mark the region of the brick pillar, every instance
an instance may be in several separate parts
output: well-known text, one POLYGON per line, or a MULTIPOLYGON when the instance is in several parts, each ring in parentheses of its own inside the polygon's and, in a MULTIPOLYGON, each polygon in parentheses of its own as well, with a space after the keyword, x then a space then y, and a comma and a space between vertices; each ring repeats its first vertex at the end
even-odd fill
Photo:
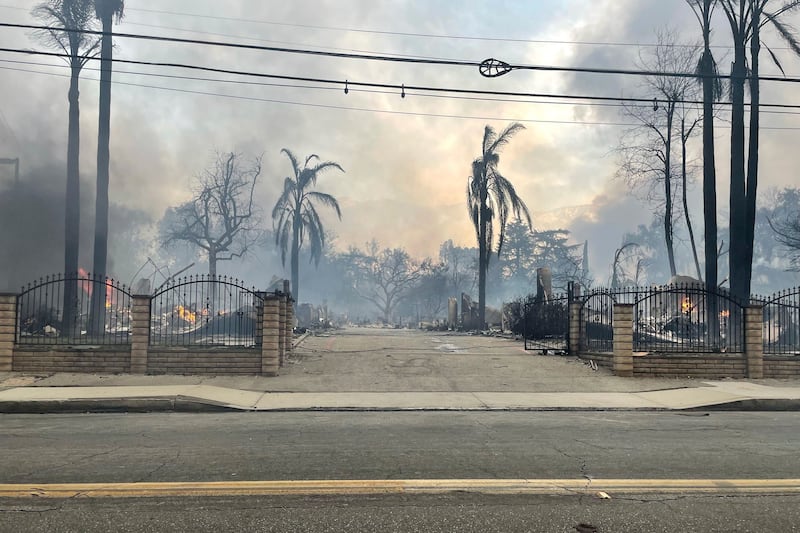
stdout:
POLYGON ((272 295, 268 295, 264 301, 264 305, 262 335, 262 356, 261 373, 268 376, 278 376, 280 359, 279 348, 279 297, 272 295))
POLYGON ((255 342, 256 346, 261 346, 262 342, 264 317, 264 298, 266 298, 267 292, 255 292, 256 317, 255 328, 255 342))
POLYGON ((288 296, 284 294, 279 294, 279 329, 278 327, 279 335, 278 337, 279 341, 279 365, 284 367, 285 360, 287 353, 287 337, 286 333, 287 313, 287 302, 288 296))
POLYGON ((633 377, 633 322, 634 304, 614 304, 613 309, 613 366, 615 375, 622 377, 633 377))
POLYGON ((582 316, 582 304, 579 302, 571 302, 568 309, 569 315, 569 343, 570 355, 577 356, 582 352, 584 347, 581 341, 581 333, 583 329, 581 322, 582 316))
POLYGON ((13 361, 13 353, 17 324, 17 307, 15 294, 0 294, 0 371, 7 372, 12 371, 13 361))
POLYGON ((130 372, 133 374, 147 374, 148 352, 151 322, 150 309, 151 297, 148 295, 132 295, 131 330, 131 351, 130 372))
POLYGON ((747 377, 751 379, 761 379, 764 377, 763 360, 763 307, 759 305, 749 305, 744 308, 744 329, 745 353, 747 373, 747 377))
POLYGON ((286 353, 287 357, 293 352, 294 324, 295 320, 294 307, 294 301, 289 294, 287 297, 287 305, 286 336, 286 353))

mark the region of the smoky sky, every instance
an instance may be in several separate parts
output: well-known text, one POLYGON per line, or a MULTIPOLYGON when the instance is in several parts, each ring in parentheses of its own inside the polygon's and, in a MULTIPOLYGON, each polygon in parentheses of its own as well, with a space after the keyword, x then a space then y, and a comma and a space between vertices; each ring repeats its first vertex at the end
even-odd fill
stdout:
MULTIPOLYGON (((344 214, 341 223, 328 213, 322 216, 342 249, 376 239, 384 245, 404 247, 417 256, 435 256, 442 241, 452 238, 459 245, 474 246, 474 232, 466 212, 465 190, 471 162, 479 153, 484 125, 502 129, 515 119, 526 126, 502 152, 500 166, 533 212, 536 228, 561 227, 573 230, 576 242, 590 240, 590 255, 599 281, 624 232, 649 223, 653 213, 613 179, 617 164, 613 149, 622 132, 618 107, 555 104, 545 99, 465 99, 383 89, 342 91, 340 86, 252 79, 183 70, 117 64, 112 93, 111 200, 137 221, 112 228, 111 240, 132 238, 113 232, 158 221, 166 209, 189 199, 191 178, 211 164, 216 151, 236 151, 249 157, 263 155, 264 171, 257 190, 259 202, 268 213, 290 168, 281 148, 338 162, 346 172, 321 175, 317 188, 338 197, 344 214)), ((653 42, 655 30, 669 24, 684 43, 697 42, 697 23, 683 0, 515 1, 308 0, 263 2, 195 0, 126 2, 126 14, 117 31, 325 50, 417 56, 478 61, 492 56, 516 64, 632 68, 644 45, 653 42), (441 38, 356 31, 360 30, 452 36, 441 38)), ((491 90, 621 96, 637 92, 636 80, 618 76, 517 71, 498 79, 483 79, 474 68, 398 64, 118 39, 115 55, 123 59, 181 63, 292 76, 397 84, 491 90)), ((60 271, 60 225, 65 171, 68 78, 59 60, 3 53, 0 89, 0 157, 21 157, 23 180, 37 180, 37 194, 29 202, 41 201, 51 231, 38 235, 55 251, 35 258, 53 264, 44 271, 60 271)), ((89 63, 81 82, 83 206, 81 258, 91 255, 92 180, 95 174, 97 118, 97 64, 89 63)), ((796 131, 765 129, 762 135, 762 184, 767 188, 796 182, 796 131)), ((720 204, 725 204, 728 131, 723 125, 717 132, 720 204)), ((30 22, 31 1, 9 0, 0 9, 0 18, 10 22, 30 22)), ((1 46, 42 49, 25 31, 1 29, 1 46)), ((764 85, 763 101, 797 103, 790 84, 764 85)), ((118 270, 133 271, 152 249, 110 258, 118 270)), ((764 115, 764 126, 797 126, 792 115, 764 115)), ((798 60, 778 48, 788 74, 800 72, 798 60)), ((28 218, 3 214, 3 222, 13 228, 24 227, 28 218)), ((724 25, 718 23, 714 43, 727 43, 724 25)), ((691 202, 699 210, 699 187, 693 187, 691 202)), ((276 268, 272 258, 262 265, 262 270, 276 268)), ((137 233, 143 248, 147 231, 137 233)))

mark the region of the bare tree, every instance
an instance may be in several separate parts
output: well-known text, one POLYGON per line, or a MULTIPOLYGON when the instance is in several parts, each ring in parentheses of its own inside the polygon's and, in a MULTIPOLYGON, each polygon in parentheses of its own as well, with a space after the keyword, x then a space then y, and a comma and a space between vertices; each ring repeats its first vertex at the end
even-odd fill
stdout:
POLYGON ((234 153, 218 154, 212 167, 197 177, 192 200, 168 211, 162 224, 161 237, 163 246, 169 246, 179 242, 187 243, 204 251, 208 256, 209 273, 212 278, 217 275, 217 262, 244 256, 253 241, 258 228, 259 218, 253 203, 254 189, 261 172, 261 158, 257 157, 248 165, 240 155, 234 153))
POLYGON ((644 269, 647 260, 641 255, 638 244, 633 242, 627 242, 615 251, 612 267, 612 273, 611 288, 617 288, 628 284, 639 285, 644 269))
POLYGON ((696 61, 696 49, 676 46, 675 34, 668 31, 658 32, 658 44, 650 56, 640 58, 640 68, 653 72, 665 72, 664 76, 656 75, 646 77, 644 87, 647 97, 653 97, 653 105, 624 105, 624 114, 636 121, 639 125, 627 131, 620 142, 621 165, 617 175, 632 187, 644 192, 644 197, 661 211, 664 229, 664 235, 671 276, 677 275, 674 246, 676 214, 674 204, 677 190, 681 187, 680 174, 672 156, 676 139, 681 140, 681 133, 676 122, 680 120, 679 105, 694 91, 694 81, 689 78, 670 76, 665 73, 691 71, 696 61))
POLYGON ((381 250, 377 242, 373 241, 367 244, 366 252, 355 249, 350 250, 351 281, 355 290, 360 297, 372 303, 380 312, 382 319, 386 322, 390 321, 395 309, 409 294, 410 290, 414 288, 431 269, 430 261, 417 262, 402 248, 386 249, 381 250))
POLYGON ((770 226, 776 235, 776 239, 785 249, 790 260, 791 266, 789 270, 800 272, 800 216, 796 215, 793 217, 787 217, 786 219, 777 221, 771 220, 767 220, 770 226))

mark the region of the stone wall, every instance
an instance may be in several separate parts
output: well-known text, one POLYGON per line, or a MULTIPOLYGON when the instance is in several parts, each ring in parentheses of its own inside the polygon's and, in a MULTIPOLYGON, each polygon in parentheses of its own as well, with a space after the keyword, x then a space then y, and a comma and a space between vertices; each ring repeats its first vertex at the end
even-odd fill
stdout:
POLYGON ((637 356, 633 358, 633 376, 638 377, 685 377, 709 379, 733 378, 742 379, 747 378, 747 364, 744 354, 731 354, 721 355, 699 354, 652 354, 643 356, 637 356))
POLYGON ((226 375, 257 374, 261 373, 261 348, 243 348, 223 347, 217 348, 195 347, 151 347, 148 352, 147 369, 147 374, 203 374, 226 375))
POLYGON ((19 372, 43 373, 54 372, 83 373, 130 373, 131 350, 129 345, 119 345, 99 348, 89 347, 84 348, 72 347, 38 346, 17 346, 14 352, 12 370, 19 372))
POLYGON ((763 370, 765 378, 796 378, 800 376, 800 356, 783 356, 765 355, 763 361, 763 370))
POLYGON ((193 345, 189 346, 164 346, 150 345, 150 295, 133 295, 129 343, 114 345, 95 346, 16 344, 16 294, 0 294, 0 371, 12 371, 38 373, 64 372, 77 373, 198 374, 228 375, 259 374, 274 376, 278 374, 280 365, 292 351, 294 314, 293 309, 294 301, 289 294, 258 293, 265 305, 257 310, 257 318, 255 347, 193 345))

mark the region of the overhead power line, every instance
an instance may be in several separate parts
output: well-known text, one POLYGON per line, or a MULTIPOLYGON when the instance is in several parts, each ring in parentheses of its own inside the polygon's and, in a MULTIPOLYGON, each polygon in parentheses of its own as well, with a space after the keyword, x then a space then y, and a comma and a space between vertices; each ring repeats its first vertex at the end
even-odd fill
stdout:
MULTIPOLYGON (((477 68, 481 66, 481 61, 472 61, 436 59, 328 51, 269 46, 241 43, 236 43, 127 33, 112 32, 113 37, 198 45, 306 55, 338 58, 438 66, 456 66, 477 68)), ((618 75, 675 77, 697 79, 699 75, 692 72, 665 72, 611 68, 550 66, 546 65, 509 65, 510 70, 524 70, 550 72, 605 74, 618 75)), ((0 27, 4 27, 44 31, 69 32, 101 36, 106 34, 101 31, 75 29, 40 25, 9 23, 0 23, 0 27)), ((758 80, 765 81, 800 83, 800 78, 768 76, 760 76, 758 80)), ((708 76, 718 79, 726 79, 730 76, 720 75, 708 76)))
MULTIPOLYGON (((576 100, 641 103, 654 103, 653 98, 619 97, 524 92, 484 90, 411 85, 355 81, 336 79, 294 76, 262 73, 178 63, 147 61, 113 58, 113 63, 148 66, 175 68, 231 75, 325 84, 333 84, 345 89, 352 87, 358 87, 392 89, 403 95, 404 91, 422 91, 436 93, 465 94, 491 96, 535 98, 548 98, 568 100, 576 100)), ((0 52, 5 52, 29 55, 37 55, 49 57, 70 58, 70 54, 59 52, 53 52, 13 48, 0 48, 0 52)), ((762 103, 760 107, 771 108, 800 108, 800 105, 762 103)), ((675 100, 676 103, 699 105, 704 103, 700 100, 675 100)), ((100 61, 99 57, 88 57, 87 60, 100 61)), ((722 105, 731 105, 731 102, 717 102, 722 105)))
MULTIPOLYGON (((537 100, 529 98, 512 98, 442 94, 427 94, 423 92, 406 91, 406 95, 423 98, 437 98, 453 100, 463 100, 485 102, 516 103, 538 105, 560 105, 619 108, 624 107, 653 107, 652 99, 640 104, 621 101, 608 102, 586 101, 537 100)), ((303 85, 295 83, 279 83, 234 79, 190 76, 128 70, 114 70, 115 74, 150 77, 188 81, 194 81, 249 86, 315 90, 324 91, 341 91, 339 87, 316 85, 303 85)), ((0 59, 0 63, 69 69, 69 65, 4 59, 0 59)), ((397 94, 396 90, 386 90, 362 88, 353 88, 352 91, 373 94, 397 94)), ((795 105, 796 111, 760 110, 764 114, 800 115, 800 105, 795 105)), ((83 67, 84 71, 101 72, 99 68, 83 67)), ((43 72, 21 69, 17 71, 47 74, 43 72)))
MULTIPOLYGON (((179 93, 218 97, 229 99, 305 107, 395 115, 471 120, 517 122, 539 124, 624 127, 636 127, 642 125, 638 123, 599 121, 557 120, 506 117, 432 113, 344 106, 318 103, 276 99, 251 96, 227 94, 223 93, 135 83, 112 80, 112 84, 117 85, 160 90, 179 93)), ((34 70, 0 66, 1 70, 6 70, 68 78, 69 74, 36 71, 34 70)), ((800 127, 761 126, 760 130, 800 130, 800 127)), ((414 96, 432 96, 419 94, 414 96)), ((99 81, 98 77, 93 81, 99 81)))

